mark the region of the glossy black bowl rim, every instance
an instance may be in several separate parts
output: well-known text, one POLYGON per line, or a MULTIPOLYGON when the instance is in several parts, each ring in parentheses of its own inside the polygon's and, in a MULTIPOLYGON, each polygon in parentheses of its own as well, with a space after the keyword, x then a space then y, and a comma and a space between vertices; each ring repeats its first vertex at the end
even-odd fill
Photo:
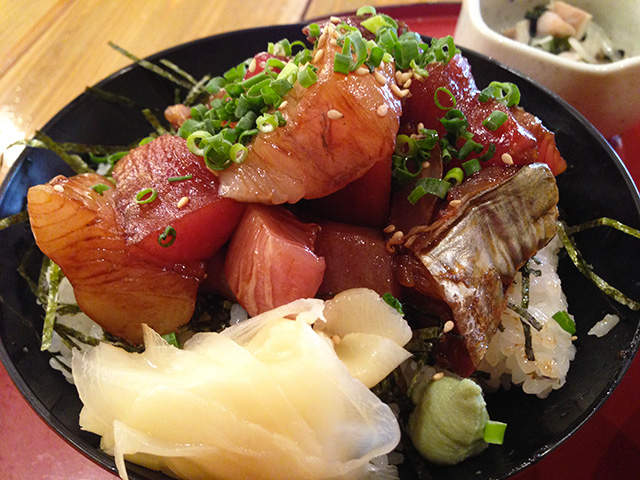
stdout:
MULTIPOLYGON (((67 427, 50 413, 49 409, 40 401, 14 366, 9 357, 2 338, 0 338, 0 358, 13 382, 34 411, 64 440, 97 464, 117 475, 117 470, 113 458, 81 439, 77 439, 67 427)), ((542 446, 525 460, 498 478, 506 479, 537 462, 564 442, 585 424, 605 402, 618 385, 628 370, 640 345, 640 323, 636 329, 631 343, 627 349, 628 353, 622 361, 617 374, 610 380, 608 388, 600 394, 593 408, 582 416, 572 429, 556 442, 542 446)), ((640 212, 640 195, 636 186, 623 162, 604 137, 573 107, 555 93, 518 71, 483 54, 464 48, 459 48, 465 56, 472 55, 485 62, 492 63, 532 84, 558 103, 578 120, 610 155, 616 167, 624 178, 626 186, 634 195, 635 207, 640 212)), ((277 25, 232 31, 205 37, 171 47, 145 57, 146 60, 155 61, 175 51, 192 48, 215 39, 239 35, 261 35, 288 29, 300 29, 309 23, 302 22, 293 24, 277 25)), ((86 93, 81 93, 58 112, 40 131, 46 133, 83 99, 86 93)), ((12 165, 0 188, 0 198, 3 198, 7 190, 26 155, 26 149, 12 165)), ((133 63, 108 76, 96 84, 98 88, 127 73, 137 65, 133 63)), ((129 471, 130 478, 140 480, 146 478, 129 471)))

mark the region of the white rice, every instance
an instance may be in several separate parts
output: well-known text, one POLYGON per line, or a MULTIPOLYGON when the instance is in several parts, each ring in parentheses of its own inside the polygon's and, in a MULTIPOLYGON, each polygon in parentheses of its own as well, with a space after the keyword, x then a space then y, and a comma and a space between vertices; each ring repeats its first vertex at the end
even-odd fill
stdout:
MULTIPOLYGON (((556 272, 558 260, 557 254, 561 246, 560 240, 556 237, 543 249, 534 256, 542 263, 530 262, 531 268, 541 272, 540 276, 530 275, 529 304, 529 311, 543 327, 539 332, 531 327, 532 345, 535 361, 528 360, 525 353, 525 336, 520 317, 508 308, 502 316, 503 331, 498 331, 491 341, 486 355, 478 369, 491 375, 484 385, 488 390, 494 390, 502 386, 508 389, 511 384, 521 385, 524 392, 544 399, 552 390, 561 388, 565 382, 570 363, 574 358, 576 351, 571 334, 564 330, 552 317, 558 311, 568 311, 567 300, 561 289, 561 282, 556 272)), ((517 305, 521 303, 521 277, 519 273, 508 293, 509 300, 517 305)))
MULTIPOLYGON (((73 383, 71 371, 71 365, 72 351, 69 347, 57 333, 53 330, 51 345, 48 349, 50 353, 54 354, 49 361, 51 368, 61 371, 69 383, 73 383)), ((89 337, 92 337, 101 341, 104 337, 102 328, 82 312, 71 315, 64 315, 56 317, 56 323, 62 324, 75 330, 89 337)), ((59 287, 58 298, 59 304, 76 304, 73 288, 66 277, 61 280, 59 287)), ((79 341, 74 341, 74 345, 82 351, 92 347, 79 341)))

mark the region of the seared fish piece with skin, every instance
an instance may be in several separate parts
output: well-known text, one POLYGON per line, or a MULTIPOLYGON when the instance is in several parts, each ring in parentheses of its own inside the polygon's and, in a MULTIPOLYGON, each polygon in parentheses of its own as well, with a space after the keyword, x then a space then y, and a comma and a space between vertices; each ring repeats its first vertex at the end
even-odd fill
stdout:
POLYGON ((142 343, 142 323, 148 324, 161 334, 168 334, 189 320, 195 307, 195 298, 202 269, 199 265, 176 265, 166 268, 144 259, 144 253, 126 245, 124 230, 117 222, 114 206, 115 185, 99 174, 88 173, 68 178, 59 175, 48 183, 30 188, 28 194, 28 209, 31 226, 37 244, 43 253, 59 266, 72 285, 78 305, 84 313, 110 333, 132 344, 142 343), (100 194, 90 187, 101 183, 110 188, 100 194))
POLYGON ((302 199, 320 198, 335 192, 363 175, 376 163, 391 156, 394 150, 401 111, 401 100, 390 88, 395 84, 395 65, 391 62, 382 64, 372 73, 359 74, 354 72, 346 75, 334 71, 334 57, 340 48, 331 44, 335 27, 329 24, 320 38, 311 64, 318 68, 317 82, 305 89, 298 81, 286 96, 280 110, 287 123, 269 133, 258 133, 249 147, 248 156, 243 163, 231 166, 220 173, 219 195, 243 202, 273 204, 294 203, 302 199))
POLYGON ((463 376, 469 376, 481 361, 496 330, 507 301, 505 294, 519 269, 556 234, 558 192, 554 177, 545 164, 533 164, 522 167, 487 167, 450 192, 448 206, 431 225, 411 229, 403 246, 410 251, 401 263, 400 270, 404 285, 414 286, 428 296, 444 301, 452 311, 455 330, 444 334, 436 349, 437 362, 463 376), (467 349, 461 348, 460 338, 467 349))

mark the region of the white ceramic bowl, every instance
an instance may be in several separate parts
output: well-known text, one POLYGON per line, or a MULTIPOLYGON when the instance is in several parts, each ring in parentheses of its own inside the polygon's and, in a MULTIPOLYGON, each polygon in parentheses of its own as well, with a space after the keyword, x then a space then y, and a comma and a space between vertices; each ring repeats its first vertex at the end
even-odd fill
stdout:
POLYGON ((640 122, 640 0, 564 0, 569 3, 584 9, 591 13, 595 22, 607 32, 616 48, 625 50, 628 58, 608 64, 600 65, 587 64, 565 59, 507 38, 500 33, 524 17, 525 12, 538 5, 548 3, 548 0, 464 0, 455 32, 455 40, 457 45, 474 50, 516 69, 557 93, 577 109, 607 138, 622 133, 640 122))

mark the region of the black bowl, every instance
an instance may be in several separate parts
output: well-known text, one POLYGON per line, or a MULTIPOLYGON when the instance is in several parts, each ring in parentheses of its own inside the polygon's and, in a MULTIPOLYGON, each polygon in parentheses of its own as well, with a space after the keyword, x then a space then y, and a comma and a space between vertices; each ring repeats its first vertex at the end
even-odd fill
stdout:
MULTIPOLYGON (((579 273, 565 257, 559 268, 572 313, 577 317, 577 354, 569 373, 566 385, 543 400, 525 394, 518 388, 487 395, 489 414, 509 424, 504 446, 492 446, 481 455, 454 467, 429 467, 433 479, 474 478, 505 478, 538 460, 578 429, 603 403, 623 377, 637 349, 639 314, 617 304, 605 296, 579 273), (617 313, 622 320, 611 333, 600 339, 586 334, 590 327, 607 313, 617 313)), ((520 86, 523 107, 542 119, 547 127, 556 132, 557 145, 569 164, 568 170, 558 177, 561 210, 569 225, 603 216, 612 217, 636 228, 640 227, 640 202, 637 191, 624 166, 609 145, 585 119, 559 98, 525 78, 479 55, 466 51, 478 84, 481 88, 493 80, 514 82, 520 86)), ((75 388, 49 366, 50 355, 39 350, 43 313, 17 269, 24 255, 34 244, 27 224, 21 224, 0 232, 0 355, 10 375, 29 403, 59 434, 89 457, 115 473, 114 460, 100 451, 98 436, 79 430, 78 420, 81 404, 75 388)), ((173 102, 175 91, 171 83, 137 66, 131 66, 111 76, 97 86, 136 100, 136 106, 124 107, 83 93, 44 126, 43 131, 57 141, 112 145, 127 145, 149 133, 150 127, 140 110, 149 107, 161 117, 164 107, 173 102)), ((264 48, 268 41, 302 39, 301 24, 227 33, 179 46, 153 56, 151 60, 166 58, 198 77, 208 73, 219 74, 264 48)), ((581 233, 578 240, 582 252, 598 273, 634 298, 640 298, 638 241, 608 228, 581 233)), ((56 174, 71 174, 70 169, 55 155, 46 150, 28 149, 14 165, 0 191, 0 217, 20 212, 26 208, 26 192, 30 186, 46 182, 56 174)), ((130 464, 130 479, 168 479, 168 477, 130 464)), ((38 260, 29 267, 37 272, 38 260)))

